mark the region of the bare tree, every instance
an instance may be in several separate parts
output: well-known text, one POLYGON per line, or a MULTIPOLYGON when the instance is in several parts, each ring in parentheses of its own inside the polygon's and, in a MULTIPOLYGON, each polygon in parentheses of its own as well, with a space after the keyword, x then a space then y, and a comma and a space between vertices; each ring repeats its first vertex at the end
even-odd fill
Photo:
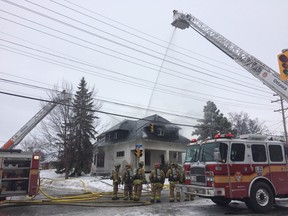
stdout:
POLYGON ((251 119, 248 114, 244 112, 239 112, 241 113, 229 113, 229 119, 232 124, 232 128, 237 131, 237 135, 248 134, 250 133, 255 134, 260 134, 267 133, 268 131, 267 127, 263 124, 266 122, 258 122, 260 121, 256 118, 257 119, 251 119))
MULTIPOLYGON (((67 102, 58 104, 47 116, 41 123, 39 129, 41 138, 38 138, 39 142, 39 146, 47 151, 50 158, 57 158, 56 169, 57 167, 57 172, 65 172, 65 178, 67 179, 70 171, 72 167, 71 165, 71 161, 73 157, 69 144, 70 137, 71 131, 71 118, 73 113, 70 105, 71 99, 67 98, 67 102)), ((72 95, 73 90, 72 85, 67 83, 63 83, 62 87, 65 91, 67 95, 72 95)), ((49 92, 49 96, 51 100, 59 96, 58 86, 55 86, 54 89, 49 92)))

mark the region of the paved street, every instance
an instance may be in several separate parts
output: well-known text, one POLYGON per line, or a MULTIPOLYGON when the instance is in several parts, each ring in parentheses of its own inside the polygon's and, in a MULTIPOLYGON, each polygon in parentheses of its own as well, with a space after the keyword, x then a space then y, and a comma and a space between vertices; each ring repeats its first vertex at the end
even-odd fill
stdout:
MULTIPOLYGON (((170 215, 168 216, 195 215, 207 216, 211 215, 215 216, 219 215, 251 215, 255 216, 264 214, 258 214, 254 213, 246 207, 244 203, 238 202, 232 202, 228 207, 221 207, 216 205, 208 199, 198 198, 194 201, 189 202, 169 203, 168 200, 168 191, 164 191, 162 198, 162 203, 148 205, 129 207, 85 207, 81 206, 59 205, 38 205, 26 206, 8 207, 0 208, 0 216, 10 216, 14 215, 21 216, 34 216, 38 215, 47 216, 53 215, 70 216, 83 215, 88 216, 92 215, 111 216, 109 215, 118 216, 124 215, 129 216, 139 215, 152 216, 170 215)), ((272 211, 265 213, 265 215, 274 216, 287 215, 288 209, 288 200, 284 200, 282 201, 277 201, 279 206, 275 207, 272 211)), ((144 201, 149 200, 149 196, 144 196, 142 200, 144 201)), ((113 202, 111 202, 109 198, 109 205, 113 206, 113 202)), ((101 198, 104 202, 105 198, 101 198)), ((106 201, 108 201, 107 197, 106 201)))

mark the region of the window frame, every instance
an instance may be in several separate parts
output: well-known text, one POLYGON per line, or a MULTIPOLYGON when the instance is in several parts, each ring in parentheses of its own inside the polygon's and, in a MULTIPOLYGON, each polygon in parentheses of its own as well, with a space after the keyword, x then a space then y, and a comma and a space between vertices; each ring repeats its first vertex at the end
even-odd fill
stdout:
MULTIPOLYGON (((245 143, 232 143, 231 146, 230 154, 229 158, 231 162, 245 162, 246 156, 247 147, 246 147, 245 143), (243 160, 232 160, 232 150, 233 146, 237 146, 236 145, 240 146, 240 145, 244 147, 244 151, 240 153, 244 153, 240 156, 242 156, 241 159, 243 156, 243 160)), ((242 150, 241 148, 240 150, 242 150)))
POLYGON ((125 155, 125 151, 117 151, 116 153, 116 157, 119 158, 120 157, 124 157, 125 155))
POLYGON ((165 134, 164 129, 162 128, 158 128, 158 132, 157 135, 160 136, 164 136, 165 134))
POLYGON ((252 158, 253 162, 258 163, 266 163, 268 162, 267 151, 266 145, 264 144, 256 143, 258 144, 254 143, 256 144, 251 144, 251 150, 252 158), (264 147, 265 159, 267 160, 256 160, 258 156, 258 158, 263 157, 263 155, 258 153, 260 153, 260 148, 254 150, 256 151, 254 152, 253 153, 254 147, 257 147, 255 146, 261 147, 259 146, 264 147), (255 154, 257 151, 257 155, 255 154))
POLYGON ((96 156, 96 165, 97 169, 98 167, 100 168, 104 168, 105 166, 105 152, 98 152, 96 156))
MULTIPOLYGON (((285 161, 285 152, 283 150, 282 145, 276 144, 269 144, 268 146, 269 158, 270 162, 275 163, 281 163, 285 161), (279 147, 281 151, 281 160, 272 160, 271 153, 272 152, 270 148, 272 147, 279 147)), ((278 155, 279 155, 280 152, 279 151, 273 154, 278 155)))

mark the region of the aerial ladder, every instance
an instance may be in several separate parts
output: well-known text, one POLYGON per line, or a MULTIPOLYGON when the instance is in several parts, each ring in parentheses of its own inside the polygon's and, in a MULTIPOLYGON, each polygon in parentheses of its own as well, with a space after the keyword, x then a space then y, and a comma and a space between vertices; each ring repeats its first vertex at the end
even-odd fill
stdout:
POLYGON ((10 139, 1 147, 0 152, 0 201, 6 200, 6 197, 17 196, 34 196, 38 193, 39 173, 40 156, 36 153, 30 152, 23 152, 20 150, 14 149, 33 128, 46 116, 59 104, 63 104, 67 102, 70 98, 68 94, 64 91, 59 95, 52 101, 48 103, 34 116, 10 139))
POLYGON ((282 99, 288 102, 288 86, 287 82, 281 80, 279 74, 275 71, 253 56, 249 54, 233 43, 220 34, 215 31, 198 19, 190 14, 185 14, 174 10, 173 15, 174 21, 170 24, 176 28, 185 29, 190 27, 192 28, 201 35, 231 58, 237 63, 249 72, 255 77, 261 81, 269 88, 274 92, 278 94, 282 99))
POLYGON ((67 92, 63 91, 51 102, 48 103, 35 115, 17 132, 1 147, 0 151, 3 150, 7 150, 12 149, 17 146, 30 131, 46 116, 60 103, 63 103, 68 100, 67 92))

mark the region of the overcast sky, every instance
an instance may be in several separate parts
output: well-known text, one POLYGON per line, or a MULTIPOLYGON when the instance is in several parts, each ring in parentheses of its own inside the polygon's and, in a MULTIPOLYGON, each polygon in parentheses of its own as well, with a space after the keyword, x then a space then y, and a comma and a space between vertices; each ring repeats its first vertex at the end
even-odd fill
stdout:
MULTIPOLYGON (((150 0, 142 1, 128 0, 82 1, 70 0, 44 1, 0 0, 0 91, 29 97, 48 99, 47 90, 66 82, 73 84, 75 89, 84 76, 90 88, 94 87, 97 92, 96 97, 104 101, 102 111, 140 118, 157 113, 170 121, 181 124, 196 125, 198 119, 203 118, 203 107, 209 99, 214 102, 226 118, 230 112, 247 112, 253 119, 257 118, 267 126, 271 132, 280 134, 283 129, 281 114, 273 111, 280 109, 280 104, 270 102, 277 99, 269 89, 192 29, 180 30, 171 26, 172 18, 172 11, 176 9, 185 13, 190 13, 250 54, 257 58, 277 72, 278 70, 277 56, 284 48, 288 48, 287 41, 288 35, 286 19, 288 0, 244 0, 240 1, 222 0, 183 0, 179 1, 165 0, 150 0)), ((0 114, 0 144, 4 143, 12 136, 35 114, 40 110, 40 102, 7 95, 1 93, 0 98, 1 103, 0 114)), ((124 118, 100 114, 103 124, 114 125, 124 118)), ((189 137, 193 128, 183 128, 184 134, 189 137)))

